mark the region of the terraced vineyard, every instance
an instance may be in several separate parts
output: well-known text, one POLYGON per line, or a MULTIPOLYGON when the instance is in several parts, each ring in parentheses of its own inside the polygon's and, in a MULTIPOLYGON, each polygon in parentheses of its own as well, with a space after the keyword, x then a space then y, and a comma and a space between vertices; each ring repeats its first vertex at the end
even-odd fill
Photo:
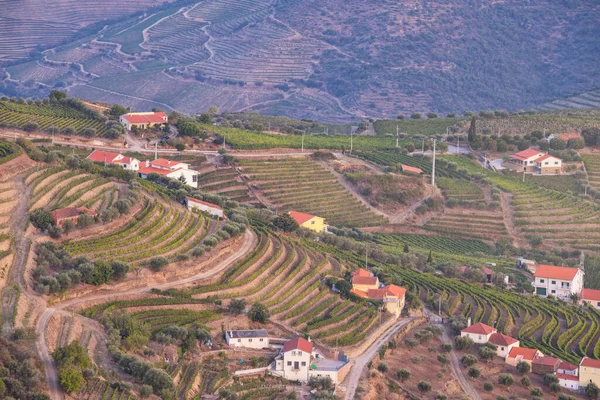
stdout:
POLYGON ((586 92, 573 96, 543 104, 538 109, 552 111, 561 110, 584 109, 596 109, 600 108, 600 90, 595 90, 586 92))
POLYGON ((544 113, 533 115, 514 115, 507 118, 495 118, 491 119, 483 118, 479 118, 477 126, 478 130, 488 130, 489 134, 502 136, 503 134, 516 135, 527 135, 534 131, 546 132, 547 134, 554 133, 561 133, 574 131, 579 132, 584 128, 597 127, 600 121, 599 116, 587 115, 570 115, 570 113, 544 113))
POLYGON ((63 131, 67 128, 73 128, 77 133, 81 133, 86 129, 94 129, 97 136, 102 136, 106 131, 106 127, 101 121, 87 117, 85 114, 61 104, 47 104, 37 105, 21 104, 4 101, 0 101, 0 123, 10 127, 22 128, 29 122, 34 122, 38 125, 40 130, 50 130, 54 129, 57 133, 63 131))
MULTIPOLYGON (((514 292, 488 287, 482 287, 454 279, 439 277, 433 274, 423 273, 406 268, 384 265, 374 262, 373 266, 380 269, 387 282, 393 282, 407 288, 412 292, 418 294, 422 301, 433 307, 438 305, 438 295, 442 300, 442 311, 450 315, 461 314, 467 317, 471 317, 473 322, 482 322, 495 327, 501 332, 521 340, 522 346, 537 348, 545 354, 550 354, 576 364, 583 354, 600 359, 600 335, 599 314, 594 308, 583 308, 564 302, 551 300, 529 295, 521 295, 514 292)), ((351 264, 361 265, 361 255, 353 254, 322 244, 314 244, 320 251, 327 252, 351 264)))
MULTIPOLYGON (((428 157, 415 157, 398 153, 384 152, 357 152, 356 155, 361 158, 374 163, 384 166, 392 166, 398 164, 404 164, 410 166, 419 168, 424 172, 431 175, 432 169, 432 159, 428 157)), ((457 172, 440 165, 436 165, 436 177, 445 177, 457 179, 464 178, 457 172)))
POLYGON ((462 121, 466 121, 466 118, 433 118, 435 119, 415 120, 411 119, 395 120, 376 120, 373 124, 375 130, 378 135, 383 135, 387 134, 396 135, 396 127, 400 133, 412 136, 429 136, 446 135, 446 129, 458 125, 462 121))
POLYGON ((212 168, 200 170, 201 174, 198 180, 198 188, 203 191, 224 196, 241 203, 256 203, 258 202, 249 189, 242 181, 238 173, 231 167, 223 167, 216 169, 212 168))
POLYGON ((444 235, 483 240, 494 240, 508 236, 508 232, 505 225, 504 219, 502 214, 472 209, 466 210, 457 210, 449 209, 442 214, 433 218, 427 222, 424 229, 444 235))
POLYGON ((187 210, 179 206, 175 206, 153 198, 144 198, 142 208, 129 223, 110 233, 90 240, 72 241, 65 245, 66 250, 73 256, 84 255, 93 260, 118 260, 136 265, 143 265, 151 258, 159 256, 165 257, 172 261, 176 260, 178 255, 184 255, 192 252, 216 226, 216 221, 208 219, 201 215, 187 210))
POLYGON ((101 400, 105 399, 128 400, 134 400, 138 398, 121 390, 118 385, 111 385, 111 383, 107 381, 98 379, 90 379, 85 381, 85 383, 81 388, 78 393, 76 393, 78 399, 87 400, 101 400))
POLYGON ((376 242, 391 249, 394 248, 400 252, 406 244, 409 246, 409 250, 416 249, 427 251, 431 250, 442 253, 448 253, 460 255, 471 255, 475 253, 490 255, 492 254, 492 250, 489 245, 479 240, 454 238, 421 234, 378 234, 376 237, 376 242))
POLYGON ((377 215, 346 190, 326 168, 306 158, 286 159, 244 159, 239 161, 239 167, 243 174, 253 186, 260 190, 261 194, 281 212, 293 210, 309 213, 326 218, 327 223, 334 225, 359 226, 373 226, 386 224, 386 220, 382 217, 377 215))
POLYGON ((596 154, 582 154, 582 158, 584 162, 588 177, 589 184, 593 187, 600 190, 600 155, 596 154))
POLYGON ((437 178, 436 183, 440 188, 445 197, 451 199, 455 199, 459 201, 464 201, 485 202, 485 197, 480 187, 469 181, 459 180, 444 178, 437 178))

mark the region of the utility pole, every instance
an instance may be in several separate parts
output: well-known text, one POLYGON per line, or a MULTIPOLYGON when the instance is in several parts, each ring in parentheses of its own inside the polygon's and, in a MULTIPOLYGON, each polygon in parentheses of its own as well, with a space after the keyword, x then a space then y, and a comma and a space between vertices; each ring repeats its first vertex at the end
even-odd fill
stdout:
POLYGON ((352 154, 353 148, 353 133, 351 129, 351 137, 350 150, 350 154, 352 154))
POLYGON ((399 146, 399 129, 397 124, 396 131, 396 148, 400 147, 399 146))
POLYGON ((438 308, 438 314, 441 318, 441 296, 439 297, 438 308))
POLYGON ((432 173, 432 186, 435 186, 435 169, 436 151, 436 140, 434 137, 433 142, 433 154, 432 173))
POLYGON ((365 247, 365 269, 368 269, 368 249, 369 251, 368 243, 365 247))
POLYGON ((460 135, 457 135, 457 154, 460 154, 460 135))
POLYGON ((223 148, 227 147, 226 146, 226 135, 224 132, 223 141, 223 148))
POLYGON ((302 138, 301 143, 302 143, 301 147, 301 151, 304 152, 304 135, 305 131, 302 131, 302 138))
POLYGON ((155 161, 158 157, 157 156, 157 147, 158 141, 156 141, 155 144, 155 161))
POLYGON ((422 155, 424 155, 424 136, 422 139, 422 155))

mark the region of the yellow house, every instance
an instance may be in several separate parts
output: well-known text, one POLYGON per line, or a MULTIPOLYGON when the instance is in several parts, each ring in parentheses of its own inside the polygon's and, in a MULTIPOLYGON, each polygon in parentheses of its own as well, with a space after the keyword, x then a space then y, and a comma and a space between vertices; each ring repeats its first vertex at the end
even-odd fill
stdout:
POLYGON ((379 282, 378 278, 368 271, 360 268, 352 273, 352 286, 353 292, 362 292, 360 293, 354 293, 362 297, 366 297, 367 292, 372 289, 379 289, 379 282), (360 295, 364 294, 364 296, 360 295))
POLYGON ((290 211, 289 214, 301 227, 309 229, 319 233, 323 232, 327 232, 327 228, 328 226, 323 218, 305 213, 294 211, 290 211))
POLYGON ((586 387, 589 383, 593 383, 600 387, 600 360, 595 360, 584 356, 580 363, 579 370, 579 387, 586 387))

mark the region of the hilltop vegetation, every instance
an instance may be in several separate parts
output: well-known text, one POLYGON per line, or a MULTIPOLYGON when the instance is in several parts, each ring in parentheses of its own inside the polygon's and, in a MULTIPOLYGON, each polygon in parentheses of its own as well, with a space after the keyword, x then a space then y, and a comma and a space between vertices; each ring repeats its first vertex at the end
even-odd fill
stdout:
MULTIPOLYGON (((9 2, 6 15, 19 21, 20 30, 0 22, 4 37, 0 58, 15 63, 2 74, 1 92, 11 96, 38 97, 53 87, 64 87, 74 96, 129 105, 134 109, 159 107, 191 113, 207 110, 213 103, 224 111, 258 110, 266 114, 334 122, 354 122, 363 117, 392 118, 417 112, 460 112, 471 109, 527 109, 561 98, 594 89, 598 81, 594 38, 598 36, 599 6, 577 1, 548 3, 538 0, 525 2, 435 2, 349 1, 340 4, 336 1, 193 1, 183 0, 173 3, 139 2, 107 14, 92 1, 87 8, 71 2, 53 2, 42 24, 38 10, 26 19, 17 2, 9 2), (43 47, 65 44, 42 54, 43 47), (144 8, 147 14, 130 17, 144 8), (70 9, 68 18, 62 13, 70 9)), ((570 105, 576 107, 597 106, 597 93, 592 92, 558 104, 545 105, 544 109, 555 109, 570 105)))

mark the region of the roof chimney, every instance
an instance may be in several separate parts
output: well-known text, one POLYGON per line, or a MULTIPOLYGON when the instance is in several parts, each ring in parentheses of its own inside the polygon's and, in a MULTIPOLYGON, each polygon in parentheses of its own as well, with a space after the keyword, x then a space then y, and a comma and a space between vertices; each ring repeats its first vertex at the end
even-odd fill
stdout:
POLYGON ((471 318, 472 317, 468 317, 467 323, 467 327, 471 326, 472 323, 471 318))
POLYGON ((309 335, 307 339, 309 343, 310 341, 311 343, 311 339, 309 335))
POLYGON ((145 166, 148 167, 149 167, 150 163, 149 164, 149 160, 146 160, 145 162, 145 166))

